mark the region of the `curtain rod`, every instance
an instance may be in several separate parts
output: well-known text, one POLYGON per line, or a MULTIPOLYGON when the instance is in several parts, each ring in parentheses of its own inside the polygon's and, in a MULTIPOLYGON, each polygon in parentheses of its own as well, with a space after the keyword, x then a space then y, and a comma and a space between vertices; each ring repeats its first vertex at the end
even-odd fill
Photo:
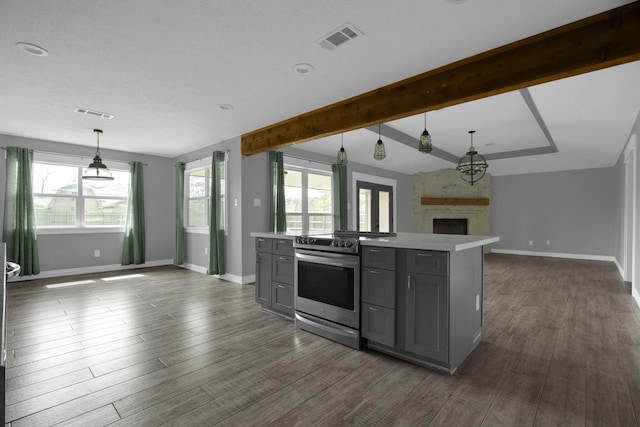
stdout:
MULTIPOLYGON (((90 156, 87 156, 71 154, 52 152, 43 151, 39 150, 32 150, 40 154, 47 154, 61 156, 65 156, 90 160, 94 157, 90 156)), ((107 158, 106 160, 110 160, 116 162, 123 162, 122 160, 110 159, 107 158)), ((0 147, 1 149, 6 151, 8 147, 0 147)), ((149 165, 147 163, 143 163, 144 167, 149 165)))

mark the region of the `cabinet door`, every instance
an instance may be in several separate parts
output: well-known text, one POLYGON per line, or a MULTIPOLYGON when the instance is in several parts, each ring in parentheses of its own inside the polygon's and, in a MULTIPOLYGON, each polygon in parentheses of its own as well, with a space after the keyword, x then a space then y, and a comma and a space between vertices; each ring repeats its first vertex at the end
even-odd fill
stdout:
POLYGON ((293 286, 291 285, 274 282, 272 289, 272 308, 285 314, 293 316, 294 311, 293 306, 293 286))
POLYGON ((375 342, 391 347, 395 345, 395 310, 385 308, 363 303, 362 306, 362 318, 361 333, 363 337, 375 342))
POLYGON ((363 267, 361 276, 362 286, 362 301, 375 305, 395 309, 395 296, 396 292, 395 271, 389 270, 384 270, 373 268, 363 267))
POLYGON ((293 239, 273 239, 273 253, 284 255, 288 255, 293 256, 293 239))
POLYGON ((440 361, 447 362, 449 358, 448 351, 448 277, 410 273, 407 278, 406 307, 405 319, 406 323, 406 350, 414 353, 440 361))
POLYGON ((256 275, 255 290, 256 294, 255 298, 256 302, 269 307, 271 303, 271 279, 272 257, 272 253, 256 252, 256 275))
POLYGON ((448 252, 439 251, 417 250, 407 250, 407 269, 408 271, 422 274, 448 276, 449 272, 448 265, 448 252))
POLYGON ((273 281, 279 282, 287 284, 293 285, 294 281, 294 256, 285 256, 281 255, 273 254, 273 258, 272 275, 273 281))

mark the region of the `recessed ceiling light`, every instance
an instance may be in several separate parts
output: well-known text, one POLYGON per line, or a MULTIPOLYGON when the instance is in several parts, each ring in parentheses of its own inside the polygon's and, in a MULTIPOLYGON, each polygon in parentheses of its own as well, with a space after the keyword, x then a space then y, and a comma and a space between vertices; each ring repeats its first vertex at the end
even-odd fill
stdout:
POLYGON ((447 2, 454 4, 460 4, 468 2, 470 0, 447 0, 447 2))
POLYGON ((220 104, 219 108, 223 110, 230 111, 234 109, 234 106, 229 104, 220 104))
POLYGON ((295 64, 292 68, 296 73, 301 74, 309 74, 313 72, 314 71, 314 67, 310 64, 304 63, 297 63, 299 64, 295 64))
POLYGON ((16 47, 25 53, 36 56, 44 57, 48 56, 48 52, 43 48, 40 47, 33 44, 22 42, 18 42, 17 44, 16 42, 16 47))

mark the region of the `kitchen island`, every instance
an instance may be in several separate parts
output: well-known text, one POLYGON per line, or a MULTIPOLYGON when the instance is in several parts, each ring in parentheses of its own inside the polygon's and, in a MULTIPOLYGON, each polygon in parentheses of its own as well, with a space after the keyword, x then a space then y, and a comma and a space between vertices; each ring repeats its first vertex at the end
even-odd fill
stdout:
MULTIPOLYGON (((487 236, 441 235, 414 233, 399 233, 394 236, 374 237, 359 237, 360 274, 359 296, 360 331, 365 345, 369 348, 452 374, 481 341, 483 318, 483 246, 499 241, 498 237, 487 236)), ((269 282, 272 297, 274 285, 291 292, 291 314, 295 298, 293 242, 295 237, 290 234, 252 233, 256 239, 257 259, 260 259, 260 245, 270 248, 272 269, 264 275, 264 267, 256 266, 256 300, 269 310, 258 297, 259 291, 263 296, 267 294, 265 282, 269 282), (290 277, 285 278, 291 285, 274 281, 273 271, 276 267, 281 272, 290 271, 290 277), (280 268, 274 265, 274 256, 281 264, 280 268)), ((269 303, 273 310, 273 297, 269 303)), ((288 314, 276 309, 279 314, 288 314)))

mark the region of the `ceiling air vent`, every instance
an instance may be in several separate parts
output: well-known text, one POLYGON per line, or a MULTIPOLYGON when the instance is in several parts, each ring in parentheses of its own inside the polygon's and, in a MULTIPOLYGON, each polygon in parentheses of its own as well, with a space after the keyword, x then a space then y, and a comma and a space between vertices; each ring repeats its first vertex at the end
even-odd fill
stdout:
POLYGON ((106 113, 98 112, 96 111, 83 108, 77 108, 73 111, 75 112, 91 116, 98 117, 106 119, 113 119, 114 115, 106 113))
POLYGON ((346 23, 316 41, 314 43, 327 50, 332 50, 359 36, 363 35, 363 33, 350 23, 346 23))

